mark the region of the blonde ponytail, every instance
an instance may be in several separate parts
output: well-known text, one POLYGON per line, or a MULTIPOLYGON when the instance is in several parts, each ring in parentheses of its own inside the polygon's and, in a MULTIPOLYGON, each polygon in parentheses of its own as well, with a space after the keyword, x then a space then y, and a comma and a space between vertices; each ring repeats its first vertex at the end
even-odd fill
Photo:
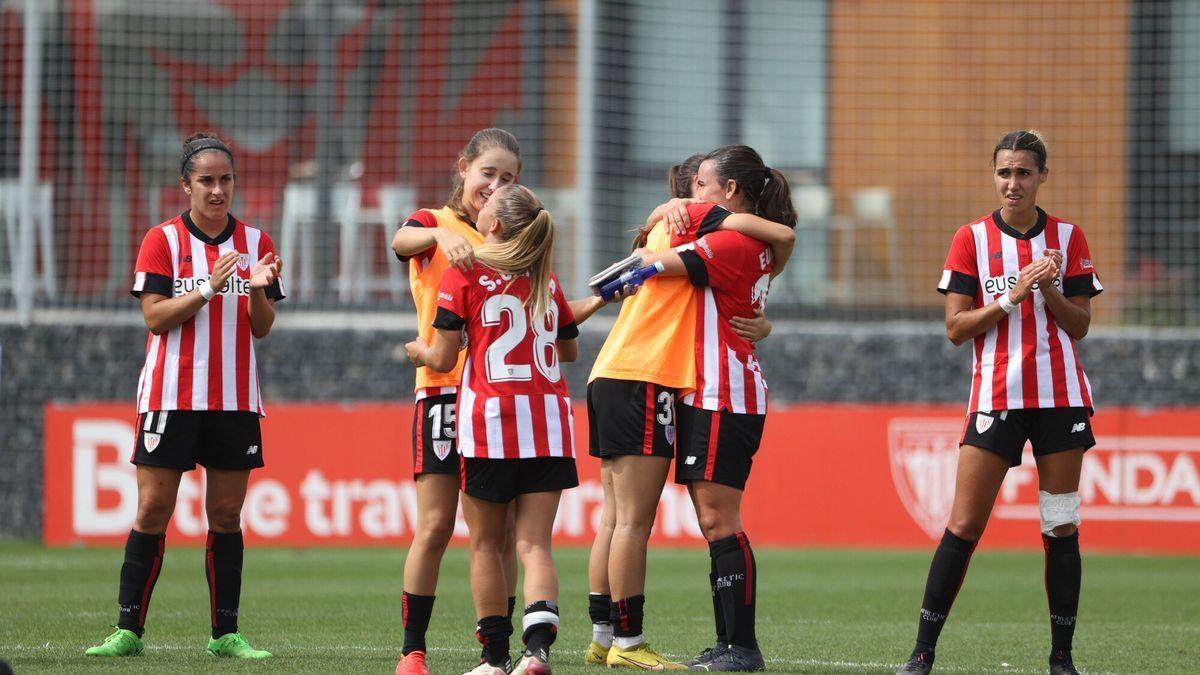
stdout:
POLYGON ((475 257, 485 265, 502 273, 512 275, 529 274, 531 294, 525 305, 532 303, 534 317, 543 317, 549 310, 551 299, 550 287, 551 261, 554 239, 554 228, 551 214, 528 188, 520 185, 504 187, 496 205, 495 216, 501 225, 500 242, 485 244, 475 249, 475 257))

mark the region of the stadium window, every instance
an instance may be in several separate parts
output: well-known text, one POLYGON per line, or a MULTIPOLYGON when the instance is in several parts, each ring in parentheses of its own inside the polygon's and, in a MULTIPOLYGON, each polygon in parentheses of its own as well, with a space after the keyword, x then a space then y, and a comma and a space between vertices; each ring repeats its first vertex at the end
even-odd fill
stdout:
POLYGON ((827 57, 827 0, 613 0, 599 4, 597 107, 599 178, 598 231, 611 234, 595 243, 606 255, 615 256, 627 248, 626 228, 643 220, 650 209, 663 201, 667 168, 691 154, 729 143, 744 143, 759 149, 768 165, 821 182, 826 164, 827 57))
POLYGON ((1190 0, 1176 0, 1171 4, 1172 19, 1169 23, 1168 110, 1168 144, 1173 153, 1200 153, 1200 39, 1200 4, 1190 0))

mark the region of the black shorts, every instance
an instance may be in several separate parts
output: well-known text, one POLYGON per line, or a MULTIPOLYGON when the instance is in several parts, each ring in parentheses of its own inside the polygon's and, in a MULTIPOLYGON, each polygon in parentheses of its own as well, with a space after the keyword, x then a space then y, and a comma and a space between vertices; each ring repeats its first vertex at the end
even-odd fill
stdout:
POLYGON ((517 459, 462 458, 461 489, 469 496, 491 502, 507 503, 521 494, 569 489, 579 485, 574 457, 536 457, 517 459))
POLYGON ((412 430, 413 475, 417 476, 424 473, 456 475, 460 473, 460 459, 457 446, 455 417, 456 413, 456 394, 445 394, 423 398, 415 403, 412 430))
POLYGON ((619 455, 643 455, 670 458, 674 456, 676 429, 676 389, 647 382, 598 378, 588 384, 587 401, 589 424, 589 454, 594 457, 607 458, 619 455))
POLYGON ((259 414, 255 412, 243 411, 152 411, 138 416, 138 433, 131 462, 138 465, 178 469, 185 471, 193 470, 197 463, 207 468, 238 470, 260 468, 264 466, 259 414))
POLYGON ((682 484, 701 479, 743 490, 751 470, 753 456, 760 446, 766 415, 741 414, 724 411, 711 411, 684 404, 678 407, 679 441, 676 459, 676 482, 682 484))
POLYGON ((1041 456, 1078 448, 1086 450, 1094 446, 1096 442, 1091 427, 1088 407, 1064 407, 1060 408, 1034 408, 972 413, 968 415, 962 439, 959 445, 971 445, 991 451, 1007 459, 1011 466, 1020 466, 1023 449, 1027 440, 1031 443, 1034 456, 1041 456))

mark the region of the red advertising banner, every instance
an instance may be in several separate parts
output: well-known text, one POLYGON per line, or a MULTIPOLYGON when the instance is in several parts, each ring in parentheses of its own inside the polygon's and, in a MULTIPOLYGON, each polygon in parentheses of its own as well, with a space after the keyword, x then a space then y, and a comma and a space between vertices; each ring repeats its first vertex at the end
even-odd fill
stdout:
MULTIPOLYGON (((961 406, 806 405, 774 408, 742 503, 746 530, 757 544, 784 546, 929 547, 941 536, 952 501, 958 441, 964 418, 961 406)), ((405 404, 274 404, 263 424, 266 468, 252 473, 242 526, 251 542, 284 545, 405 545, 417 517, 409 447, 412 407, 405 404)), ((1105 409, 1093 419, 1098 445, 1086 454, 1080 487, 1085 547, 1095 550, 1200 553, 1200 408, 1162 410, 1105 409)), ((136 434, 129 404, 49 405, 45 411, 45 542, 50 545, 121 542, 133 525, 137 494, 134 468, 128 461, 136 434)), ((1036 470, 1028 449, 1022 465, 1009 471, 983 542, 990 547, 1031 548, 1040 547, 1036 470)), ((599 519, 602 500, 597 459, 579 457, 581 487, 564 493, 556 526, 557 542, 590 544, 599 519)), ((652 543, 663 545, 702 545, 688 493, 679 485, 668 484, 661 501, 652 543)), ((202 540, 206 527, 202 496, 204 471, 185 473, 169 536, 202 540)), ((586 411, 577 405, 576 447, 587 449, 586 411)), ((465 542, 466 528, 460 517, 455 537, 465 542)))

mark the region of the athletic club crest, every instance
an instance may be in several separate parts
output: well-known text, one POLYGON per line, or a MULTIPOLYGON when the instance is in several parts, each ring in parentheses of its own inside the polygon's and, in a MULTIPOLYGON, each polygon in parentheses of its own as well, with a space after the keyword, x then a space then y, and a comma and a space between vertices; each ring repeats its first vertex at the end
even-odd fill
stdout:
POLYGON ((237 266, 240 270, 245 271, 249 269, 250 265, 250 257, 248 253, 239 253, 237 262, 237 266))
POLYGON ((676 429, 675 425, 665 425, 664 428, 664 433, 667 443, 672 445, 675 443, 676 435, 676 429))
POLYGON ((961 436, 961 422, 951 418, 897 418, 890 421, 888 427, 890 468, 897 494, 908 513, 928 536, 935 540, 940 537, 948 521, 953 499, 959 440, 961 436))
POLYGON ((440 461, 444 461, 449 454, 452 446, 452 441, 446 440, 433 440, 433 449, 436 456, 440 461))
POLYGON ((985 433, 992 425, 994 421, 994 418, 988 415, 981 413, 977 413, 975 416, 975 427, 978 433, 981 434, 985 433))
POLYGON ((143 437, 145 450, 149 453, 151 453, 159 446, 161 439, 161 434, 158 433, 146 432, 143 437))

